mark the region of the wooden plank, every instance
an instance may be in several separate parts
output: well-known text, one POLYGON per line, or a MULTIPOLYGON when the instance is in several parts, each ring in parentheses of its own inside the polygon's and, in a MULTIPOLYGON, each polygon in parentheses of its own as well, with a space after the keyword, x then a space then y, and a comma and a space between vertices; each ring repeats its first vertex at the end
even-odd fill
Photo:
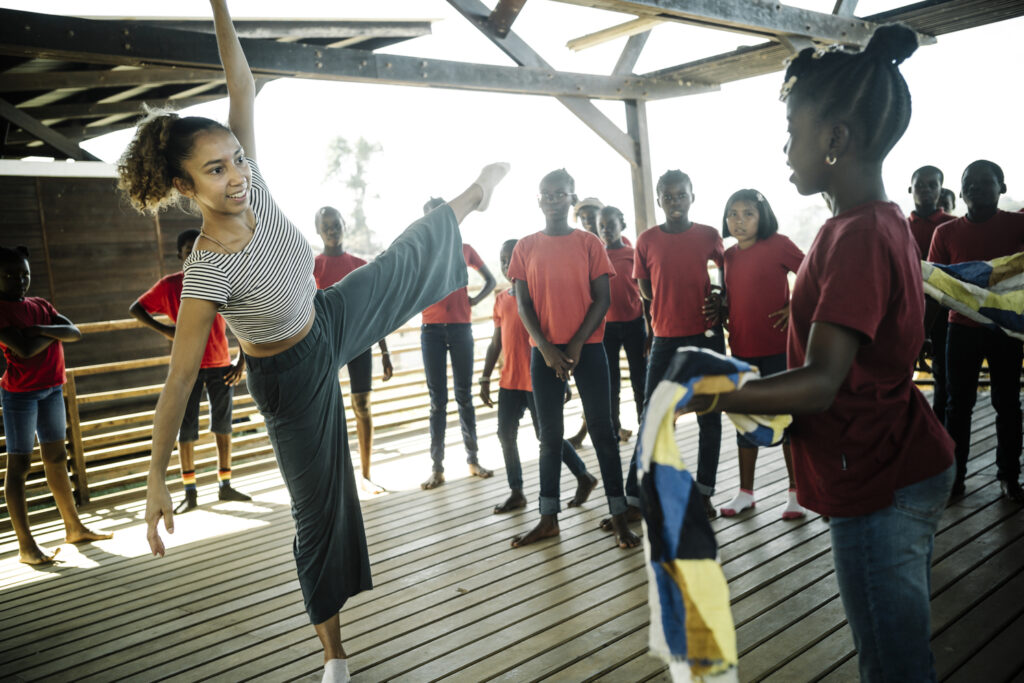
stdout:
POLYGON ((966 663, 951 673, 946 680, 952 683, 970 683, 981 680, 996 681, 1019 681, 1024 671, 1024 666, 1020 661, 1020 652, 1021 644, 1024 640, 1024 614, 1003 628, 966 663))
POLYGON ((81 421, 77 396, 75 374, 68 371, 64 392, 68 414, 69 442, 73 466, 76 500, 79 505, 87 504, 90 499, 88 479, 82 436, 81 421))
POLYGON ((0 117, 23 129, 67 157, 77 160, 101 161, 97 157, 80 147, 77 142, 69 139, 51 128, 33 116, 18 108, 4 99, 0 99, 0 117))

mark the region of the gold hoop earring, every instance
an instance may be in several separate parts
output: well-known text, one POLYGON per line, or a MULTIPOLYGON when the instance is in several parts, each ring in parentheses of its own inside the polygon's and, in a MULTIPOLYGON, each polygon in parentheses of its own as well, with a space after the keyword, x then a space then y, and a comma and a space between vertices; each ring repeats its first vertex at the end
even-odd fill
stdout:
POLYGON ((830 153, 825 158, 825 163, 830 166, 834 166, 837 162, 837 157, 830 153))

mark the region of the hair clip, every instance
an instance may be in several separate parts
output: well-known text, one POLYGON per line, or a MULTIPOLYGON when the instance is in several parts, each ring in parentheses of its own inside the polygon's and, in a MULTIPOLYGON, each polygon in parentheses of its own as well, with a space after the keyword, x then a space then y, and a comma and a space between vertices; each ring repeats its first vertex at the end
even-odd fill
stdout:
POLYGON ((765 198, 764 197, 760 192, 756 192, 756 198, 759 203, 763 203, 765 202, 765 198))
POLYGON ((790 94, 792 89, 796 83, 798 78, 796 75, 791 75, 785 82, 781 88, 779 97, 781 101, 785 102, 790 94))

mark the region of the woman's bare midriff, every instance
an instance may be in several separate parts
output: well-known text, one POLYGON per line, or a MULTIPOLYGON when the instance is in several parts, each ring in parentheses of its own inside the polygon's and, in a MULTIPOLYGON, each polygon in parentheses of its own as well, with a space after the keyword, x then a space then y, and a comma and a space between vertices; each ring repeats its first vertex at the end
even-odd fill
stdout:
POLYGON ((309 318, 303 328, 296 334, 286 339, 274 342, 259 344, 250 343, 243 340, 238 340, 242 350, 246 355, 253 357, 268 357, 276 355, 289 349, 305 338, 312 326, 315 319, 315 309, 311 311, 309 318))

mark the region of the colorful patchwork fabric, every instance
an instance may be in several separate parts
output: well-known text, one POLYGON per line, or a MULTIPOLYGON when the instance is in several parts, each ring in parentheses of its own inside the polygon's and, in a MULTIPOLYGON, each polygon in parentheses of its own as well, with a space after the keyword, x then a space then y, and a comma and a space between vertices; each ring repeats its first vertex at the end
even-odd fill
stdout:
POLYGON ((975 261, 946 265, 922 261, 923 291, 944 306, 954 310, 991 329, 1000 329, 1010 336, 1024 340, 1024 252, 988 261, 975 261))

